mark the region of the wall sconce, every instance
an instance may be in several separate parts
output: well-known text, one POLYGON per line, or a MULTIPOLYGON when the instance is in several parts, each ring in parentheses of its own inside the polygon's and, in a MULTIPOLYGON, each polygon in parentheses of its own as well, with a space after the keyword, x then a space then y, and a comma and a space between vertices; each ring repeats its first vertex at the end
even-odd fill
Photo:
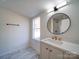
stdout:
POLYGON ((49 13, 57 11, 62 8, 70 4, 71 4, 71 2, 67 2, 66 0, 57 5, 52 8, 48 9, 47 13, 48 12, 47 14, 49 14, 49 13))
POLYGON ((68 5, 72 4, 73 3, 66 1, 68 0, 65 0, 61 2, 57 5, 53 7, 49 8, 48 7, 47 13, 48 11, 47 15, 48 14, 52 12, 58 11, 60 9, 68 5))
POLYGON ((58 5, 54 7, 54 11, 56 11, 61 8, 67 5, 68 5, 67 1, 64 1, 58 5))
POLYGON ((55 5, 54 10, 55 11, 59 10, 58 9, 55 5))
POLYGON ((64 1, 58 5, 57 4, 57 8, 61 8, 67 5, 68 3, 66 0, 64 1))

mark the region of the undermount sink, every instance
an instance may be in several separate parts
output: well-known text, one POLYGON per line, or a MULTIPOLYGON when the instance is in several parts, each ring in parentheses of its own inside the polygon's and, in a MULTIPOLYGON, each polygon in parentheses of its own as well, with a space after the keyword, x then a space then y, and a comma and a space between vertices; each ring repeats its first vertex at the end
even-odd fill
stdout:
POLYGON ((60 45, 63 44, 63 41, 56 40, 54 39, 48 38, 44 41, 48 41, 48 42, 60 45))

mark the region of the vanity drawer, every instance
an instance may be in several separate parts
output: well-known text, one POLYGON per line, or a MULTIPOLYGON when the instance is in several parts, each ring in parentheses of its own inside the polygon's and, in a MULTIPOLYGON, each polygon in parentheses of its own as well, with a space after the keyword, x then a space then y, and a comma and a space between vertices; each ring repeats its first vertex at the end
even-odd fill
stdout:
POLYGON ((74 54, 68 51, 65 51, 64 54, 64 59, 79 59, 79 55, 74 54))

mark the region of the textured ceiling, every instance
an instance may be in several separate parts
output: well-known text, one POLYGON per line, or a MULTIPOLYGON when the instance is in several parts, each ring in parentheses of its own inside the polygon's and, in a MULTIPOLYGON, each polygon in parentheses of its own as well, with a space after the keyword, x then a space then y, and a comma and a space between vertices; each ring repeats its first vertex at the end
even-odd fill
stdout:
POLYGON ((60 0, 0 0, 0 6, 4 7, 11 10, 20 14, 31 18, 32 17, 36 16, 37 15, 48 8, 49 8, 50 5, 52 5, 52 7, 58 3, 59 2, 56 2, 60 0))

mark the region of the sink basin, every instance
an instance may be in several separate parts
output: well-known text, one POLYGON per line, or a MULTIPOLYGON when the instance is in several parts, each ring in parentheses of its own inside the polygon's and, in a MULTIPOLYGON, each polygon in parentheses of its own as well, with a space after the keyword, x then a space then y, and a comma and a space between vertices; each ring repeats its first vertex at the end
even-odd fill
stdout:
POLYGON ((63 44, 63 41, 56 40, 49 38, 48 38, 44 41, 48 41, 48 42, 60 45, 63 44))

